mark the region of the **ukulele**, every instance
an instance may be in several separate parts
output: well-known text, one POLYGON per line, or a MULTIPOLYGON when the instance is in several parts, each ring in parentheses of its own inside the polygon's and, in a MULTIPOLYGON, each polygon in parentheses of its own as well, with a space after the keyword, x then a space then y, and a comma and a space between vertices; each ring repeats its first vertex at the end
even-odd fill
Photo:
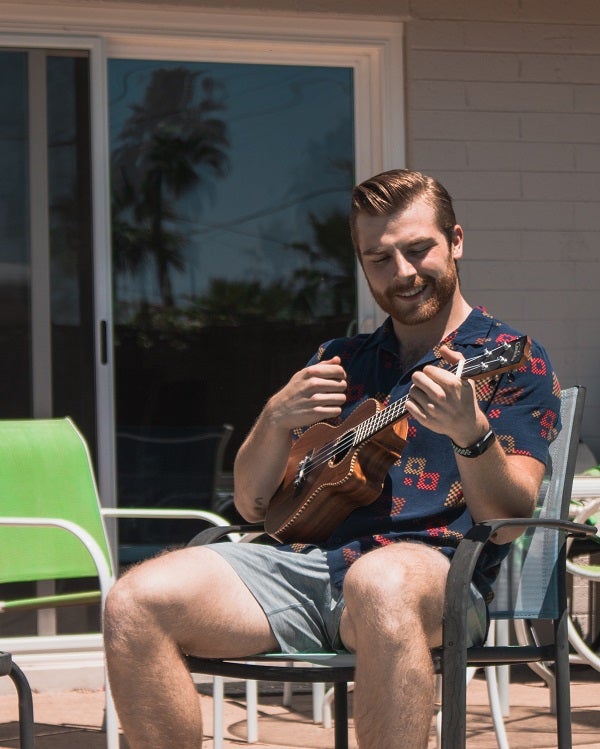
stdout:
MULTIPOLYGON (((386 473, 400 457, 407 438, 406 404, 410 397, 410 393, 384 407, 374 398, 366 399, 337 427, 321 421, 308 428, 292 447, 283 480, 268 506, 265 519, 265 531, 280 542, 320 542, 326 540, 334 529, 355 509, 373 503, 381 493, 386 473)), ((461 362, 461 371, 457 364, 449 369, 464 379, 477 379, 519 368, 529 355, 530 341, 526 335, 461 362)))

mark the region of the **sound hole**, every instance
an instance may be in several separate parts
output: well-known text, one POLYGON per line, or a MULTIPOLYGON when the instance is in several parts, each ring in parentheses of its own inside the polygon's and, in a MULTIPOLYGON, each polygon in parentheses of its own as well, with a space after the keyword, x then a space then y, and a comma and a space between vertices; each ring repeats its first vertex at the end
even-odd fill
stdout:
POLYGON ((333 443, 332 454, 329 462, 331 466, 341 463, 354 445, 356 433, 354 429, 345 433, 333 443))

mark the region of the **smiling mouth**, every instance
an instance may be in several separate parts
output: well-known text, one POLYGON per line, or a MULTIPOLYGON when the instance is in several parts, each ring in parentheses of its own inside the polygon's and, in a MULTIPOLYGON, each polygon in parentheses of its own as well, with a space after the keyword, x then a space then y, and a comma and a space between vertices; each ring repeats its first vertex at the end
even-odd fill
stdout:
POLYGON ((427 287, 427 285, 422 286, 403 291, 399 291, 395 292, 395 296, 405 299, 409 299, 414 297, 422 293, 427 287))

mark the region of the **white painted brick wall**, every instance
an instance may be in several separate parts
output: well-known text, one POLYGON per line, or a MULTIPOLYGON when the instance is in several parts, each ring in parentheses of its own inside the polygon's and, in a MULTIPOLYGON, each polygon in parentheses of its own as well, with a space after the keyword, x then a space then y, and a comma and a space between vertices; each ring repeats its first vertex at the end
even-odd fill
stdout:
POLYGON ((581 1, 523 0, 519 2, 414 0, 406 27, 407 149, 409 166, 438 176, 454 196, 457 214, 466 231, 465 258, 460 266, 464 292, 471 303, 480 304, 541 341, 550 353, 562 385, 582 384, 588 387, 583 436, 600 460, 600 3, 581 1))

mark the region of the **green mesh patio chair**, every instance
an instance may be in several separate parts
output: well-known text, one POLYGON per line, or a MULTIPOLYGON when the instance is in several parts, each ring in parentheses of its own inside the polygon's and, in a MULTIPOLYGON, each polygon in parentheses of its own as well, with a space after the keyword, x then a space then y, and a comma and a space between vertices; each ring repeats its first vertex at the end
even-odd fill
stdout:
MULTIPOLYGON (((101 513, 89 452, 83 439, 69 419, 59 420, 28 420, 0 421, 0 583, 66 580, 93 578, 95 587, 89 591, 23 598, 0 602, 0 612, 20 611, 98 602, 102 603, 114 581, 113 565, 101 513)), ((117 721, 107 682, 106 723, 108 749, 118 749, 117 721)))
MULTIPOLYGON (((91 460, 86 442, 71 420, 67 418, 41 420, 0 420, 0 583, 21 583, 39 581, 79 580, 91 581, 89 590, 0 601, 0 617, 3 612, 45 609, 98 602, 102 609, 105 598, 115 579, 115 571, 104 524, 104 517, 201 518, 207 525, 224 525, 226 521, 212 512, 188 510, 155 510, 144 508, 101 508, 91 460)), ((108 683, 106 679, 106 711, 105 724, 108 749, 119 749, 118 723, 108 683)), ((0 650, 10 650, 9 640, 0 640, 0 650)))
MULTIPOLYGON (((539 508, 535 518, 493 520, 476 524, 459 545, 452 561, 446 588, 443 646, 432 653, 436 670, 442 677, 441 749, 462 749, 466 744, 466 702, 467 666, 481 667, 542 661, 554 663, 557 682, 557 746, 561 749, 571 749, 569 677, 565 556, 565 538, 568 534, 583 538, 596 532, 593 527, 568 521, 568 510, 583 408, 584 389, 577 387, 562 391, 561 406, 562 430, 550 449, 549 475, 540 493, 539 508), (497 530, 507 526, 527 530, 526 539, 515 545, 507 563, 515 585, 503 593, 491 613, 492 617, 510 620, 524 616, 551 620, 552 625, 552 642, 532 645, 483 645, 467 649, 467 604, 470 583, 477 560, 485 545, 497 530)), ((188 657, 190 672, 242 679, 287 682, 332 683, 334 687, 335 749, 348 749, 348 720, 347 683, 354 681, 354 659, 352 655, 322 652, 312 654, 268 653, 241 659, 212 659, 188 657), (290 661, 301 662, 291 668, 290 661)), ((196 545, 215 542, 227 532, 256 532, 257 525, 207 529, 190 542, 196 545)), ((496 724, 499 742, 503 726, 496 724)))

